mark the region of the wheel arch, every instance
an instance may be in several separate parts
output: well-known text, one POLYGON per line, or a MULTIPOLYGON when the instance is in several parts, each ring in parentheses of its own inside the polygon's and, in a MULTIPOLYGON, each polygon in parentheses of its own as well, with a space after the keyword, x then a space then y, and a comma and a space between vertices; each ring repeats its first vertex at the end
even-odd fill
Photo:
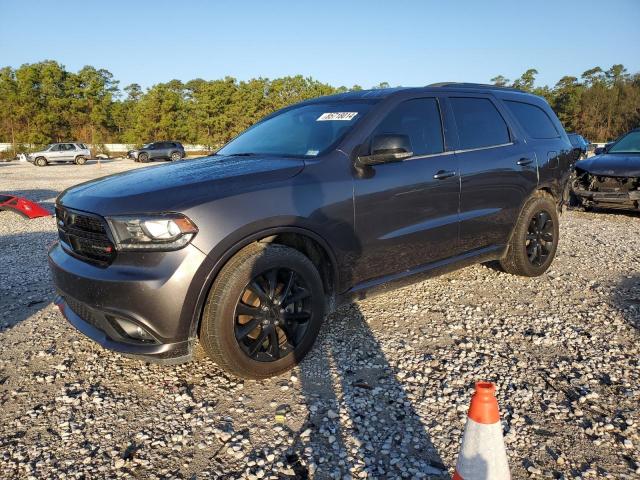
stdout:
POLYGON ((309 258, 318 270, 322 279, 327 305, 326 311, 330 312, 335 308, 339 281, 338 265, 334 252, 328 243, 318 234, 306 228, 295 226, 282 226, 263 229, 244 237, 225 250, 215 263, 200 290, 195 306, 189 334, 189 338, 194 338, 199 332, 205 303, 211 289, 220 272, 230 259, 244 248, 254 243, 273 244, 284 245, 299 251, 309 258))

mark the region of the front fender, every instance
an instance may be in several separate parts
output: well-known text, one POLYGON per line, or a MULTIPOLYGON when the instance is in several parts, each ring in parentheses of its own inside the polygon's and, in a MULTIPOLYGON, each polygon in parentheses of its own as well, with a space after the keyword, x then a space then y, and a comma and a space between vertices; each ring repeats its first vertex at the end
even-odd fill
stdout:
MULTIPOLYGON (((213 265, 198 295, 191 324, 189 338, 195 338, 200 322, 202 312, 209 292, 217 276, 227 262, 243 248, 252 243, 278 234, 291 233, 307 237, 317 242, 326 252, 330 260, 333 277, 338 281, 339 273, 335 253, 327 242, 317 233, 310 229, 296 225, 295 219, 288 218, 289 224, 283 224, 284 218, 273 218, 264 222, 260 228, 255 225, 248 225, 244 228, 230 235, 217 245, 207 255, 210 261, 209 265, 213 265), (272 223, 278 226, 267 226, 272 223)), ((297 224, 305 223, 298 219, 297 224)))

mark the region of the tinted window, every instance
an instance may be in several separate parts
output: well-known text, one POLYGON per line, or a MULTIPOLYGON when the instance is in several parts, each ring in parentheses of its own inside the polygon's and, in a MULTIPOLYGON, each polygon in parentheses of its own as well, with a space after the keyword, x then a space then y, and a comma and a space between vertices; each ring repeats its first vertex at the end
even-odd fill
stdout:
MULTIPOLYGON (((557 138, 559 135, 551 120, 545 112, 540 108, 534 105, 526 103, 513 101, 504 101, 508 108, 525 130, 530 137, 536 139, 540 139, 557 138)), ((578 144, 581 142, 576 138, 578 144)))
POLYGON ((624 136, 613 145, 608 151, 608 153, 640 153, 640 131, 632 131, 624 136))
POLYGON ((66 144, 65 143, 64 148, 69 151, 77 149, 75 147, 75 145, 71 144, 70 144, 66 144))
POLYGON ((504 120, 496 108, 490 100, 479 98, 450 98, 454 113, 459 135, 460 145, 460 149, 470 149, 509 143, 510 139, 508 128, 504 120))
POLYGON ((409 136, 412 149, 414 155, 425 155, 443 152, 443 140, 439 108, 436 100, 432 98, 425 98, 406 101, 397 106, 382 122, 376 129, 373 135, 382 134, 403 134, 409 136))
POLYGON ((52 146, 50 151, 61 151, 61 147, 63 146, 60 145, 54 145, 52 146))

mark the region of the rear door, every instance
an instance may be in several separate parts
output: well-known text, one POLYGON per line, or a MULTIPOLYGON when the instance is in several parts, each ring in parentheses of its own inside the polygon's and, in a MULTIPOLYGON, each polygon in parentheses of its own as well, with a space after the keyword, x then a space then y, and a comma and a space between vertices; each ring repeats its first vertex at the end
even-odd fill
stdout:
POLYGON ((545 110, 549 110, 550 114, 555 117, 547 105, 536 105, 532 103, 511 99, 502 99, 506 108, 519 124, 526 137, 527 142, 535 152, 538 160, 539 176, 540 183, 550 187, 558 199, 563 194, 569 195, 565 190, 571 164, 578 160, 583 151, 583 145, 584 139, 577 134, 576 139, 577 149, 572 147, 557 118, 553 119, 545 110))
POLYGON ((537 164, 534 150, 527 145, 507 123, 502 106, 489 95, 475 94, 452 94, 448 99, 458 134, 458 143, 456 154, 460 167, 461 190, 460 203, 460 246, 463 251, 471 251, 493 246, 506 244, 525 200, 537 186, 537 164))
POLYGON ((397 134, 408 135, 414 156, 402 161, 367 167, 366 175, 354 176, 354 195, 356 233, 360 244, 360 250, 355 261, 354 278, 356 283, 417 269, 421 266, 453 255, 457 252, 458 227, 459 178, 457 160, 452 150, 448 150, 443 135, 440 98, 435 96, 408 100, 395 105, 373 131, 369 139, 378 134, 397 134))

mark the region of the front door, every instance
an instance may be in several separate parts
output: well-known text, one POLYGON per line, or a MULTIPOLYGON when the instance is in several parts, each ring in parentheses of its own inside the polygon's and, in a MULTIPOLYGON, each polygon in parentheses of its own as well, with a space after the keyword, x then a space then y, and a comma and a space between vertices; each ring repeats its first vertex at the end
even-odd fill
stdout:
POLYGON ((445 151, 440 104, 437 98, 430 97, 408 100, 396 105, 376 128, 371 137, 381 134, 398 134, 409 136, 413 155, 404 161, 382 164, 368 167, 365 175, 356 175, 354 188, 355 208, 355 228, 360 247, 356 255, 353 281, 359 284, 395 274, 402 275, 408 271, 453 255, 457 252, 458 238, 459 170, 456 157, 452 151, 445 151))
POLYGON ((54 162, 63 161, 65 152, 63 149, 63 144, 54 144, 47 153, 46 157, 49 162, 54 162))

